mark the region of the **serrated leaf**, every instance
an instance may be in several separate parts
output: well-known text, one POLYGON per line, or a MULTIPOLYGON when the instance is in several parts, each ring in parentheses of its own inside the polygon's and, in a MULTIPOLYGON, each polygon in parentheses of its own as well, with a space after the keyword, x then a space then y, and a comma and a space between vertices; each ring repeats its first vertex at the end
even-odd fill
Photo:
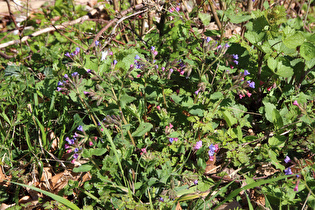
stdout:
POLYGON ((151 123, 143 122, 145 123, 141 123, 139 126, 136 130, 136 131, 132 133, 132 136, 138 137, 142 136, 146 133, 150 131, 153 126, 151 123))
POLYGON ((94 166, 87 164, 83 164, 85 165, 82 165, 78 167, 73 169, 73 172, 77 173, 80 172, 86 172, 90 171, 93 167, 94 166))
POLYGON ((315 56, 315 45, 309 42, 305 42, 301 45, 300 49, 300 53, 303 58, 308 61, 309 60, 313 59, 315 56))
POLYGON ((305 39, 302 33, 300 32, 298 32, 288 37, 284 38, 283 42, 285 46, 286 45, 289 48, 294 49, 299 46, 303 44, 305 39))

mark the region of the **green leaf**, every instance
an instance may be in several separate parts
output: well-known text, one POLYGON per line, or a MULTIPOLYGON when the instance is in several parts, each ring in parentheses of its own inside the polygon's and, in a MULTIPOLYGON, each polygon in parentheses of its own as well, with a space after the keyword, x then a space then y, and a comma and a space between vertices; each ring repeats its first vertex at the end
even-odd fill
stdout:
POLYGON ((73 172, 77 173, 80 172, 86 172, 90 171, 93 167, 93 165, 85 164, 78 167, 73 169, 73 172))
POLYGON ((280 164, 277 158, 277 157, 276 153, 272 150, 268 150, 268 154, 271 160, 271 162, 276 168, 282 170, 282 172, 285 168, 284 166, 280 164))
POLYGON ((263 180, 249 184, 243 187, 239 188, 235 190, 231 193, 218 205, 214 208, 214 210, 218 208, 220 206, 224 204, 228 201, 235 197, 236 196, 242 191, 249 189, 250 189, 261 186, 265 184, 276 182, 280 180, 285 179, 296 175, 284 175, 286 176, 282 176, 270 179, 263 180))
POLYGON ((126 94, 125 94, 121 96, 120 99, 120 103, 122 108, 125 108, 126 105, 134 101, 135 99, 136 101, 136 98, 128 95, 126 94))
POLYGON ((199 11, 198 16, 204 25, 207 26, 210 24, 211 19, 211 15, 208 13, 204 13, 200 12, 199 11))
MULTIPOLYGON (((229 18, 231 23, 239 24, 240 23, 245 22, 251 19, 252 18, 251 15, 243 15, 245 14, 239 15, 239 14, 237 15, 228 15, 229 18)), ((235 14, 234 12, 233 14, 235 14)))
POLYGON ((283 121, 282 117, 277 109, 273 109, 272 115, 273 121, 274 124, 277 129, 281 129, 279 128, 283 127, 283 121))
POLYGON ((286 138, 285 136, 274 136, 268 139, 268 143, 270 146, 274 146, 279 148, 284 146, 286 138))
POLYGON ((272 57, 269 57, 267 61, 267 64, 269 68, 273 71, 275 71, 275 70, 277 66, 277 60, 272 57))
POLYGON ((193 106, 189 111, 190 114, 200 116, 198 117, 203 117, 204 110, 200 108, 197 108, 200 106, 193 106))
POLYGON ((284 45, 285 45, 289 48, 295 49, 296 47, 301 45, 303 44, 305 39, 302 33, 300 32, 298 32, 294 34, 283 39, 283 41, 284 45))
POLYGON ((146 133, 150 131, 153 126, 151 123, 143 122, 145 123, 141 123, 138 128, 137 128, 135 132, 132 133, 132 137, 133 136, 139 137, 142 136, 146 133))
POLYGON ((237 119, 232 116, 229 111, 225 110, 227 111, 225 111, 222 113, 226 122, 228 125, 230 127, 237 123, 237 119))
POLYGON ((261 41, 262 41, 262 40, 265 35, 265 33, 264 32, 260 32, 259 35, 257 32, 253 31, 249 31, 245 33, 245 38, 247 38, 250 43, 255 44, 261 41))
POLYGON ((215 93, 211 94, 210 99, 214 100, 223 98, 223 96, 222 92, 213 92, 215 93))
POLYGON ((42 190, 33 186, 23 184, 11 181, 10 181, 11 183, 27 188, 31 189, 38 192, 42 193, 63 204, 69 208, 75 210, 80 210, 80 208, 73 203, 66 199, 62 197, 46 191, 44 190, 42 190))
POLYGON ((287 59, 283 58, 284 57, 280 57, 278 60, 277 66, 277 70, 276 74, 280 76, 280 77, 284 77, 285 78, 293 76, 294 72, 293 73, 293 69, 290 65, 290 64, 287 59))
POLYGON ((263 101, 263 103, 265 106, 265 116, 268 121, 273 122, 273 110, 276 109, 276 106, 268 102, 263 101))
POLYGON ((96 149, 92 149, 92 155, 99 156, 103 155, 107 150, 108 149, 102 148, 94 148, 96 149))
POLYGON ((302 44, 300 49, 300 53, 303 58, 308 61, 309 60, 313 59, 315 56, 315 48, 314 44, 313 44, 309 42, 306 42, 302 44))

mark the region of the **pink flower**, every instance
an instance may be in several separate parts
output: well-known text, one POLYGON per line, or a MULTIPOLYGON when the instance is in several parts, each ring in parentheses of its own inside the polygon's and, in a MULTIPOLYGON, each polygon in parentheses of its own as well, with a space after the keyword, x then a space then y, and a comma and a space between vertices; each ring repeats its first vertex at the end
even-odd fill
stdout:
POLYGON ((298 191, 298 187, 300 180, 298 180, 294 189, 294 191, 298 191))
POLYGON ((143 148, 141 149, 142 153, 141 151, 140 155, 145 154, 147 153, 146 148, 143 148))
POLYGON ((140 74, 138 74, 137 77, 138 78, 142 75, 140 74))
POLYGON ((246 93, 248 97, 251 97, 252 94, 249 92, 246 93))
POLYGON ((178 138, 173 138, 173 139, 176 143, 178 140, 178 138))
POLYGON ((267 91, 269 91, 273 88, 272 87, 271 85, 268 89, 267 87, 267 91))
POLYGON ((174 127, 173 126, 170 122, 169 127, 170 129, 174 127))
POLYGON ((65 152, 70 153, 73 151, 70 149, 65 152))
POLYGON ((99 129, 103 132, 103 128, 99 129))
POLYGON ((215 146, 215 148, 214 152, 217 152, 219 149, 218 144, 213 145, 215 146))
POLYGON ((172 7, 172 9, 171 7, 169 11, 170 13, 174 12, 175 8, 172 7))
POLYGON ((240 99, 241 99, 246 96, 243 94, 239 94, 240 99))
POLYGON ((73 165, 75 163, 75 159, 74 158, 71 162, 73 165))
POLYGON ((89 146, 93 146, 93 142, 91 141, 89 141, 89 146))
POLYGON ((293 103, 293 105, 298 106, 300 105, 298 103, 296 99, 293 103))
POLYGON ((159 105, 156 107, 160 112, 160 108, 161 109, 159 105))

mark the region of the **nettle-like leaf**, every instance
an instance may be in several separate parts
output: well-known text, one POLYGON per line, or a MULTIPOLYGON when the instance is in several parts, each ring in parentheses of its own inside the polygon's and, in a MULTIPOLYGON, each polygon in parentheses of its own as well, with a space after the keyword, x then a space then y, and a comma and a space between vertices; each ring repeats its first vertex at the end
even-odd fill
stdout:
POLYGON ((315 45, 313 43, 309 42, 306 42, 302 44, 300 49, 300 53, 303 58, 308 61, 315 58, 315 45))

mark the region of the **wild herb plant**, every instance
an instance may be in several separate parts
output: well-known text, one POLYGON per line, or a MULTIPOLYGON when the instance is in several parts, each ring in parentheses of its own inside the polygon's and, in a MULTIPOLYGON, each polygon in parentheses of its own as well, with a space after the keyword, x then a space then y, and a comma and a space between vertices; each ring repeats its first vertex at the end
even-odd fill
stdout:
MULTIPOLYGON (((154 23, 156 27, 139 39, 122 46, 108 45, 107 40, 87 41, 80 35, 80 47, 51 42, 54 48, 41 47, 36 55, 40 58, 47 54, 47 61, 52 67, 37 66, 35 71, 44 72, 46 78, 36 83, 33 74, 29 74, 23 65, 7 65, 3 75, 1 124, 2 154, 7 154, 4 159, 5 164, 14 166, 14 160, 27 153, 27 161, 43 167, 53 143, 47 138, 50 127, 59 137, 60 143, 54 154, 76 173, 89 172, 92 178, 80 186, 79 181, 70 180, 67 186, 58 193, 62 195, 71 195, 75 192, 76 205, 103 208, 110 206, 118 209, 151 208, 170 209, 179 205, 183 208, 214 208, 232 200, 253 209, 255 198, 263 195, 266 208, 274 208, 307 205, 314 208, 314 104, 315 35, 305 29, 305 22, 299 17, 287 20, 284 6, 263 4, 264 10, 235 13, 240 8, 231 1, 226 1, 227 9, 218 11, 219 30, 208 30, 203 25, 209 24, 208 16, 196 7, 188 16, 181 6, 168 3, 159 11, 161 20, 154 23), (244 33, 224 39, 224 29, 229 23, 242 24, 244 33), (9 149, 12 144, 16 148, 13 153, 9 149), (13 140, 16 135, 20 141, 13 140), (272 170, 269 174, 265 170, 272 170), (32 140, 33 135, 37 141, 32 140)), ((67 9, 59 3, 55 12, 67 9)), ((68 43, 66 37, 57 35, 58 39, 68 43)))

